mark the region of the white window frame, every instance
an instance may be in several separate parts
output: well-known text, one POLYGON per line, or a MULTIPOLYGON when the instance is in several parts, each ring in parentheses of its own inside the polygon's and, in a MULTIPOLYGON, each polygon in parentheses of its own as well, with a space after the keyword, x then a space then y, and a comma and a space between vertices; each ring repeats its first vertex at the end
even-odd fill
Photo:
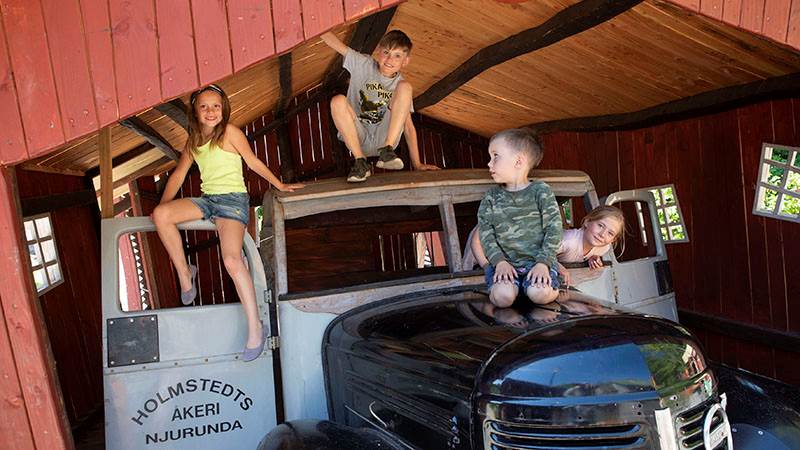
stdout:
POLYGON ((800 148, 768 143, 763 143, 761 155, 759 162, 755 196, 752 214, 792 222, 800 222, 800 214, 786 213, 779 211, 787 198, 794 202, 800 202, 800 187, 793 191, 789 188, 789 184, 794 181, 790 179, 790 173, 795 177, 800 177, 800 148), (770 166, 784 171, 777 186, 768 182, 770 166), (773 208, 760 208, 759 205, 764 205, 766 195, 768 190, 778 193, 773 208), (786 162, 780 162, 772 159, 772 152, 776 149, 788 151, 788 157, 786 162))
MULTIPOLYGON (((677 191, 673 183, 645 188, 652 193, 655 199, 656 207, 656 215, 659 219, 658 229, 661 231, 662 239, 665 244, 680 243, 685 243, 689 242, 689 237, 688 232, 677 195, 677 191), (673 238, 671 231, 673 226, 680 226, 683 230, 684 238, 673 238), (678 221, 670 221, 666 210, 671 207, 675 207, 677 211, 678 217, 678 221), (672 202, 665 202, 663 192, 666 189, 672 189, 672 202), (659 222, 662 215, 664 219, 664 223, 659 222), (661 210, 661 215, 658 214, 661 210)), ((644 234, 643 222, 640 226, 644 234)))
POLYGON ((34 273, 38 270, 42 268, 47 281, 47 286, 36 290, 39 297, 64 282, 64 278, 63 265, 61 264, 52 221, 50 213, 43 213, 23 218, 23 230, 26 246, 29 253, 30 269, 31 275, 34 279, 34 287, 36 287, 34 273), (36 221, 45 217, 48 222, 50 230, 50 236, 40 237, 36 221), (55 256, 52 261, 45 261, 44 252, 42 246, 42 242, 52 241, 55 256), (40 263, 35 265, 29 247, 34 244, 37 248, 40 256, 40 263), (53 281, 50 278, 50 274, 48 268, 54 266, 57 268, 60 275, 60 279, 53 281), (34 235, 32 240, 29 241, 26 224, 32 223, 32 226, 34 235))

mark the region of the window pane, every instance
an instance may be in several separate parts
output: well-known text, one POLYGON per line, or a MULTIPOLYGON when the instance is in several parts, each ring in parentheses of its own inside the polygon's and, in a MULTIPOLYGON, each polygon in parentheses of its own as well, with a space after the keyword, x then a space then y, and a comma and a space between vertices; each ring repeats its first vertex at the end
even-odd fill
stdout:
POLYGON ((680 223, 679 215, 678 211, 677 206, 670 206, 672 207, 667 207, 665 211, 666 211, 667 221, 669 223, 680 223))
POLYGON ((787 195, 784 195, 782 199, 780 208, 779 213, 787 215, 800 216, 800 198, 795 197, 787 195))
POLYGON ((49 239, 41 242, 42 251, 44 258, 45 262, 53 262, 56 258, 56 252, 53 239, 49 239))
POLYGON ((788 149, 772 148, 770 152, 768 147, 767 158, 777 162, 786 163, 788 160, 790 151, 788 149))
POLYGON ((660 228, 662 236, 662 237, 664 240, 668 240, 669 238, 668 234, 667 229, 666 227, 662 227, 660 228))
POLYGON ((774 212, 777 203, 777 199, 778 193, 773 190, 760 188, 763 190, 763 196, 759 196, 759 203, 757 209, 763 211, 774 212))
POLYGON ((35 229, 34 224, 32 220, 24 222, 24 226, 26 238, 27 241, 32 241, 36 239, 35 229))
POLYGON ((657 207, 660 207, 661 205, 661 200, 659 191, 656 189, 652 189, 654 190, 650 190, 650 191, 653 195, 655 199, 655 203, 657 207))
POLYGON ((27 246, 29 251, 32 266, 37 266, 42 264, 42 260, 39 245, 35 243, 27 246))
POLYGON ((44 269, 37 269, 33 274, 34 280, 36 287, 37 291, 40 291, 44 289, 49 285, 46 278, 45 274, 44 269))
POLYGON ((794 160, 792 164, 794 166, 800 168, 800 152, 795 152, 794 155, 794 160))
POLYGON ((681 240, 686 238, 684 230, 682 225, 675 225, 677 226, 672 226, 669 228, 670 238, 674 240, 681 240))
POLYGON ((789 171, 787 176, 786 189, 800 194, 800 173, 792 171, 789 171))
POLYGON ((762 169, 762 181, 771 185, 778 186, 782 185, 780 184, 786 169, 768 165, 769 164, 765 164, 762 169))
POLYGON ((668 187, 663 189, 662 188, 663 200, 665 204, 674 204, 675 202, 674 194, 673 189, 672 187, 668 187))
POLYGON ((663 209, 658 209, 657 212, 659 224, 666 224, 666 222, 665 213, 663 209))
POLYGON ((60 270, 59 264, 55 264, 47 267, 48 276, 51 284, 54 284, 62 280, 62 276, 60 270))
POLYGON ((51 230, 50 221, 48 217, 43 217, 35 220, 39 238, 43 238, 51 236, 51 230))

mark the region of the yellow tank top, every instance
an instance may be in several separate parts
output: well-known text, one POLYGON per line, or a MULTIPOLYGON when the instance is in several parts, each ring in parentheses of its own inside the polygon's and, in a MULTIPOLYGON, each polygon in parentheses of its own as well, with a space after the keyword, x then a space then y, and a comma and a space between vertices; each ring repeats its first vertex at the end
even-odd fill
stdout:
POLYGON ((210 142, 197 148, 194 154, 194 160, 198 165, 201 176, 201 192, 212 195, 239 192, 247 192, 243 176, 242 159, 239 154, 226 151, 210 142))

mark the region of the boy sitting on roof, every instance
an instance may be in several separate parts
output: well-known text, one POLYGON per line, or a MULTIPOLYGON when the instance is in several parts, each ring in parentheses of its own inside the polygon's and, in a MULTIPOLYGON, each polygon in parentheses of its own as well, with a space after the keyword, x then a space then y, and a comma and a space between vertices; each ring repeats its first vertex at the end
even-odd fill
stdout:
POLYGON ((413 93, 410 83, 404 80, 399 71, 409 63, 412 43, 406 34, 398 30, 393 30, 384 35, 372 57, 358 52, 350 48, 329 32, 322 35, 322 40, 334 50, 344 56, 343 67, 349 71, 351 76, 346 97, 342 95, 336 95, 331 100, 331 114, 340 138, 356 159, 347 179, 348 182, 364 182, 371 172, 365 156, 378 156, 377 167, 392 170, 401 170, 404 166, 403 161, 396 155, 395 150, 404 131, 412 165, 415 170, 434 170, 438 167, 421 163, 417 143, 416 131, 411 118, 413 93))

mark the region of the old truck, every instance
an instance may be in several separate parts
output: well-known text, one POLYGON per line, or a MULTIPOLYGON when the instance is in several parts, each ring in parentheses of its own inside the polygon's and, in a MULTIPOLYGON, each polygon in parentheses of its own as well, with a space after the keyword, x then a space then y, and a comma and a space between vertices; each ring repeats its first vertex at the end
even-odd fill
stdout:
MULTIPOLYGON (((162 309, 141 302, 135 289, 122 285, 139 266, 125 262, 124 246, 146 261, 158 241, 144 237, 155 230, 148 217, 103 220, 103 347, 107 449, 167 448, 176 449, 267 448, 427 448, 433 449, 558 448, 732 448, 731 427, 725 412, 726 401, 697 341, 678 324, 668 265, 651 194, 635 191, 612 194, 604 202, 621 206, 643 230, 642 249, 604 255, 608 266, 599 273, 583 268, 572 269, 576 285, 548 307, 501 310, 488 309, 481 271, 461 266, 462 249, 480 199, 493 182, 484 169, 380 174, 355 187, 338 179, 315 182, 295 193, 276 193, 265 197, 260 246, 246 235, 243 251, 255 283, 261 317, 271 328, 268 349, 253 363, 238 360, 245 331, 244 315, 237 302, 162 309), (358 265, 363 259, 373 259, 370 271, 358 265)), ((589 210, 600 202, 588 175, 575 171, 537 171, 531 176, 549 183, 569 218, 579 209, 589 210)), ((213 224, 201 221, 182 225, 185 230, 214 230, 213 224)), ((765 427, 754 427, 751 434, 764 436, 765 427)))

